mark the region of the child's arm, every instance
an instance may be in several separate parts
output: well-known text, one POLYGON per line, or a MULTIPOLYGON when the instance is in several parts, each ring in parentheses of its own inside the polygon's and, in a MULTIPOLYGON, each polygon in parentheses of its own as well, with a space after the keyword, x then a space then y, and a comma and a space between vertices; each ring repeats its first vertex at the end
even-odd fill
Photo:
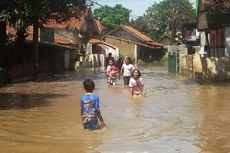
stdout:
POLYGON ((124 64, 123 64, 120 71, 120 74, 123 74, 124 72, 124 64))
POLYGON ((95 110, 97 111, 96 112, 99 119, 101 123, 101 126, 100 124, 101 128, 105 127, 105 124, 103 119, 99 108, 95 110))
POLYGON ((131 96, 135 95, 134 94, 134 86, 132 82, 132 78, 131 77, 129 84, 129 86, 131 90, 131 96))

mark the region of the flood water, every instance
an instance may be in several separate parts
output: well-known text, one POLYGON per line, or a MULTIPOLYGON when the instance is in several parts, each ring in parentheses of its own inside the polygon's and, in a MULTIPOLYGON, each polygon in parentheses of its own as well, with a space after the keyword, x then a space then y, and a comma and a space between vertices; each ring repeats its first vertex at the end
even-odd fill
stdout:
POLYGON ((92 70, 85 70, 50 76, 37 82, 30 82, 13 84, 0 88, 0 152, 3 153, 230 153, 230 84, 226 83, 218 84, 199 84, 192 79, 176 74, 170 74, 165 66, 140 66, 140 67, 147 92, 147 96, 143 98, 131 98, 129 89, 123 85, 123 80, 119 80, 117 85, 113 86, 108 85, 105 72, 92 70), (100 104, 102 115, 106 125, 106 129, 94 131, 89 131, 83 130, 81 124, 79 99, 84 92, 81 82, 86 78, 90 78, 94 80, 96 85, 95 93, 100 96, 100 104))

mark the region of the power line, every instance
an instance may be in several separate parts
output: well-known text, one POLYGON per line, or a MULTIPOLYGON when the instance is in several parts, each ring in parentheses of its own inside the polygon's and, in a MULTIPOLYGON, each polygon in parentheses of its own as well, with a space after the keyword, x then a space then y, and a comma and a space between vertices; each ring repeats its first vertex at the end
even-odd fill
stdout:
MULTIPOLYGON (((89 5, 91 6, 96 5, 100 6, 101 7, 105 6, 101 4, 92 0, 87 0, 89 5)), ((130 17, 136 19, 139 17, 140 17, 140 16, 132 14, 130 14, 130 17)))

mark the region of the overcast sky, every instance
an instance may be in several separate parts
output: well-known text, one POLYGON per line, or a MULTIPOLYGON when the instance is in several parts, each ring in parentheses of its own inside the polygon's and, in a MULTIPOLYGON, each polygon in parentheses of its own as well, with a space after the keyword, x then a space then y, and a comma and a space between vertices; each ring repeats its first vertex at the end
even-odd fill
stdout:
MULTIPOLYGON (((154 2, 158 3, 161 1, 159 0, 91 0, 94 1, 102 5, 115 6, 117 4, 122 4, 122 6, 126 8, 131 10, 133 12, 129 13, 131 14, 131 18, 136 18, 134 17, 142 16, 149 7, 154 4, 154 2)), ((195 1, 197 0, 189 0, 189 1, 194 4, 193 5, 195 8, 195 1)), ((96 9, 94 8, 98 8, 101 6, 95 5, 91 8, 96 9)))

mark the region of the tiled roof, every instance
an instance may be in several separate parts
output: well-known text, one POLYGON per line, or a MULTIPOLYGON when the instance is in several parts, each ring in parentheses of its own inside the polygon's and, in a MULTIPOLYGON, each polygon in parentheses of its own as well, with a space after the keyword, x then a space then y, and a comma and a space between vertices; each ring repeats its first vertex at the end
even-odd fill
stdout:
MULTIPOLYGON (((53 28, 64 28, 68 27, 71 28, 75 28, 80 29, 80 28, 84 21, 85 15, 86 17, 89 12, 89 8, 87 8, 83 13, 82 11, 82 15, 78 18, 73 17, 69 19, 71 20, 64 21, 60 23, 61 22, 57 22, 54 20, 50 20, 47 24, 43 25, 46 27, 53 28)), ((95 22, 98 27, 99 31, 100 31, 104 28, 103 26, 99 20, 95 20, 95 22)))
POLYGON ((91 38, 89 41, 93 44, 97 44, 104 43, 102 41, 96 38, 91 38))
POLYGON ((73 18, 70 19, 70 20, 60 23, 57 22, 53 20, 51 20, 46 24, 43 26, 50 28, 64 28, 68 27, 75 28, 79 29, 79 28, 81 24, 81 19, 73 18))
POLYGON ((71 45, 75 44, 73 40, 69 39, 67 39, 67 38, 57 34, 55 34, 54 41, 54 43, 66 45, 71 45))
POLYGON ((125 29, 137 37, 143 40, 146 44, 154 46, 163 46, 163 45, 154 41, 150 38, 139 31, 130 26, 126 25, 121 25, 121 27, 125 29))
POLYGON ((130 26, 126 25, 121 25, 121 27, 127 30, 131 33, 140 38, 146 42, 149 41, 153 41, 153 40, 139 31, 130 26))
MULTIPOLYGON (((28 26, 26 31, 28 35, 26 38, 26 40, 32 40, 33 34, 33 26, 29 26, 29 28, 28 26)), ((15 38, 16 36, 16 34, 17 32, 15 28, 11 26, 7 26, 6 28, 6 32, 12 34, 15 38)))
MULTIPOLYGON (((46 27, 59 28, 67 28, 65 27, 75 28, 79 29, 82 23, 83 19, 87 14, 89 10, 87 8, 86 10, 82 15, 80 18, 74 18, 74 17, 67 21, 66 22, 58 23, 53 20, 50 20, 47 24, 43 25, 46 27)), ((56 34, 55 33, 54 43, 63 44, 74 44, 73 40, 68 39, 60 35, 56 34)), ((27 33, 29 34, 26 39, 31 41, 33 38, 33 26, 29 26, 27 29, 27 33)), ((16 31, 13 27, 7 26, 7 31, 16 37, 16 31)), ((99 30, 101 30, 105 27, 99 22, 101 21, 95 20, 99 30)))
MULTIPOLYGON (((57 34, 55 34, 54 39, 54 43, 61 44, 69 45, 74 44, 73 40, 67 39, 67 38, 57 34)), ((27 29, 28 37, 27 35, 26 40, 31 41, 33 40, 33 26, 29 26, 27 29)), ((11 34, 15 37, 16 37, 16 30, 12 27, 11 26, 7 26, 7 32, 11 34)))

